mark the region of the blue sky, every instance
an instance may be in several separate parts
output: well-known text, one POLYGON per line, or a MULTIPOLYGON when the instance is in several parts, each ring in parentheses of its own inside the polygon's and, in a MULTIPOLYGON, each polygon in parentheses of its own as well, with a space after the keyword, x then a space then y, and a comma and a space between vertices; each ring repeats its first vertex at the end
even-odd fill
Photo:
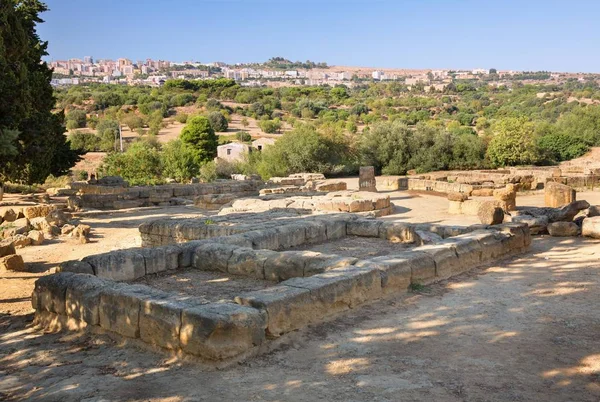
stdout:
POLYGON ((49 59, 63 59, 88 55, 98 58, 163 59, 175 61, 192 60, 204 62, 221 61, 232 63, 266 60, 274 55, 294 60, 324 61, 330 64, 360 66, 400 68, 493 68, 501 69, 600 72, 600 25, 597 21, 600 10, 600 1, 510 0, 361 0, 160 0, 111 0, 97 1, 75 0, 45 0, 51 10, 42 15, 46 22, 37 29, 43 39, 49 41, 49 59))

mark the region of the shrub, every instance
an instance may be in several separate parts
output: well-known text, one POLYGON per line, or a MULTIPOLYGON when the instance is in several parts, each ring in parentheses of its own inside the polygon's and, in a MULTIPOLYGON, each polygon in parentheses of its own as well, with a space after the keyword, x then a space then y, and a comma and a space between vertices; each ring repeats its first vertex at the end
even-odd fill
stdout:
POLYGON ((99 150, 106 152, 114 151, 117 147, 119 139, 119 124, 116 120, 110 119, 101 119, 98 123, 96 130, 97 134, 100 139, 99 150))
POLYGON ((161 158, 163 169, 163 175, 166 177, 172 178, 180 182, 187 181, 194 177, 198 176, 199 172, 199 166, 195 160, 195 154, 193 150, 180 139, 176 139, 165 144, 162 149, 161 158))
POLYGON ((111 176, 121 176, 132 185, 154 185, 162 183, 162 177, 161 173, 162 169, 160 153, 156 146, 149 142, 141 140, 131 144, 124 153, 109 153, 105 159, 99 171, 104 175, 111 176))
POLYGON ((266 133, 277 133, 281 128, 281 122, 278 118, 273 120, 260 120, 258 124, 262 131, 266 133))
POLYGON ((77 109, 74 109, 69 111, 66 115, 66 122, 68 130, 79 128, 84 128, 86 125, 87 117, 85 111, 77 109))
POLYGON ((180 123, 184 124, 186 123, 188 118, 188 114, 184 113, 180 113, 175 116, 175 120, 180 123))
POLYGON ((203 182, 211 182, 217 179, 217 175, 216 164, 214 161, 210 161, 201 166, 201 167, 199 171, 199 179, 203 182))
POLYGON ((490 161, 493 165, 498 167, 507 166, 524 165, 536 163, 539 159, 539 153, 535 141, 535 125, 531 122, 524 118, 507 118, 497 121, 492 128, 493 136, 488 146, 487 155, 490 161))
POLYGON ((70 144, 71 149, 76 150, 83 152, 91 152, 99 150, 101 142, 101 138, 99 136, 92 133, 80 132, 74 132, 68 136, 68 140, 70 144))
POLYGON ((208 114, 208 119, 210 123, 211 126, 215 132, 223 132, 227 131, 228 125, 227 119, 223 115, 222 113, 218 112, 212 112, 208 114))

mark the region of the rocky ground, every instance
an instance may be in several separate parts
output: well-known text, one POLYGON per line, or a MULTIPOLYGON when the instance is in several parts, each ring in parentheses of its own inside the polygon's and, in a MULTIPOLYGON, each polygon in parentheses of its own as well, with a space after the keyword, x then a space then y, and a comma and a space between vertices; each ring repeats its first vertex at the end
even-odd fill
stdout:
MULTIPOLYGON (((0 273, 0 400, 165 400, 169 401, 226 400, 341 400, 523 401, 528 400, 561 401, 600 401, 600 314, 598 307, 600 245, 596 239, 537 237, 529 253, 483 268, 408 295, 382 301, 358 308, 329 322, 317 325, 268 343, 269 350, 242 363, 218 369, 199 362, 150 350, 140 344, 115 342, 107 336, 76 333, 45 334, 31 327, 32 312, 29 299, 35 278, 48 273, 58 262, 106 251, 140 245, 137 226, 146 219, 167 215, 188 216, 198 213, 191 208, 179 207, 82 216, 80 221, 93 227, 90 244, 52 243, 18 250, 33 272, 0 273)), ((383 219, 467 225, 476 222, 477 217, 447 216, 447 198, 392 192, 397 214, 383 219)), ((538 206, 543 204, 543 193, 517 198, 518 205, 538 206)), ((577 197, 600 205, 600 193, 581 193, 577 197)))

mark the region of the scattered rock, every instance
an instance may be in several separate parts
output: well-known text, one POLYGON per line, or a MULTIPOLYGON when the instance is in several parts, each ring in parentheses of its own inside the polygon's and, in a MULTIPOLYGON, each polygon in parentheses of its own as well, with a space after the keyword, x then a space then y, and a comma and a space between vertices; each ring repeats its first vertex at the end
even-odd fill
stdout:
POLYGON ((556 237, 563 237, 578 236, 580 233, 580 229, 575 222, 554 222, 547 225, 547 229, 550 235, 556 237))
POLYGON ((421 245, 437 244, 443 241, 443 238, 435 233, 428 231, 416 230, 415 233, 417 234, 418 238, 417 242, 421 245))
POLYGON ((24 216, 29 219, 40 217, 45 217, 49 215, 51 211, 55 209, 55 207, 50 205, 38 205, 34 206, 30 206, 23 209, 24 216))
POLYGON ((88 237, 91 229, 89 225, 80 224, 71 232, 70 237, 76 242, 82 244, 88 243, 89 241, 88 237))
POLYGON ((15 247, 12 241, 8 239, 6 240, 0 241, 0 257, 4 257, 9 255, 16 254, 15 247))
POLYGON ((31 243, 34 245, 42 245, 45 239, 43 234, 41 231, 33 230, 28 233, 27 237, 31 239, 31 243))
POLYGON ((514 184, 507 184, 504 189, 500 189, 494 190, 493 194, 496 199, 502 202, 502 206, 503 210, 507 212, 516 210, 516 195, 518 187, 514 184))
POLYGON ((16 254, 6 256, 0 258, 0 272, 5 271, 25 271, 26 267, 23 260, 21 256, 16 254))
POLYGON ((467 200, 469 198, 467 194, 459 192, 449 192, 447 195, 447 197, 449 201, 454 201, 463 202, 467 200))
POLYGON ((548 207, 540 208, 527 208, 519 211, 521 215, 527 215, 536 217, 545 216, 548 218, 549 223, 562 221, 565 222, 572 222, 576 215, 581 211, 589 208, 590 204, 584 200, 580 200, 571 203, 561 208, 552 208, 548 207))
POLYGON ((533 235, 545 233, 547 230, 547 226, 549 222, 547 216, 542 215, 538 216, 522 215, 512 216, 511 221, 517 223, 524 223, 528 225, 531 233, 533 235))
POLYGON ((600 216, 597 217, 585 218, 582 225, 582 235, 588 237, 597 238, 595 239, 600 239, 600 216))
POLYGON ((1 217, 3 222, 11 222, 15 221, 18 217, 18 213, 12 208, 2 208, 4 209, 0 209, 0 219, 1 217))
POLYGON ((10 239, 13 244, 15 248, 23 248, 28 246, 32 243, 32 239, 22 234, 18 234, 14 236, 10 238, 10 239))
POLYGON ((46 221, 51 225, 59 226, 60 227, 68 223, 70 216, 68 216, 61 210, 56 209, 50 212, 46 217, 46 221))
POLYGON ((70 224, 65 224, 61 229, 61 235, 67 235, 71 233, 75 228, 76 227, 70 224))
POLYGON ((593 217, 600 216, 600 206, 597 206, 593 205, 589 207, 586 215, 588 216, 586 217, 593 217))
POLYGON ((503 209, 497 206, 492 201, 488 201, 482 203, 479 208, 477 213, 479 219, 482 224, 491 225, 501 224, 504 219, 504 213, 503 209))

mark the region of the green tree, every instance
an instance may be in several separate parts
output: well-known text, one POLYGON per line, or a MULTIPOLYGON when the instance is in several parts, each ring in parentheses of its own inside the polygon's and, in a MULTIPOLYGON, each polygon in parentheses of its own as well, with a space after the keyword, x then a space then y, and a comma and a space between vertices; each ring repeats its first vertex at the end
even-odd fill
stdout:
POLYGON ((106 152, 114 151, 118 149, 119 131, 119 124, 116 120, 110 119, 101 119, 98 123, 96 129, 97 135, 100 139, 99 150, 106 152))
POLYGON ((77 109, 73 109, 66 114, 66 118, 67 128, 69 129, 84 128, 86 125, 87 119, 86 112, 82 110, 77 109))
POLYGON ((211 126, 215 132, 222 132, 227 131, 228 125, 227 119, 223 115, 221 112, 216 111, 208 114, 208 119, 211 125, 211 126))
POLYGON ((281 121, 278 119, 275 119, 271 120, 262 120, 258 122, 259 126, 263 132, 268 133, 277 133, 281 128, 281 121))
POLYGON ((534 123, 524 118, 507 118, 497 121, 492 127, 493 136, 488 146, 487 155, 491 163, 495 166, 509 166, 533 164, 539 161, 539 153, 536 146, 535 127, 534 123))
POLYGON ((64 113, 51 113, 56 103, 51 85, 52 72, 41 58, 47 54, 47 42, 41 41, 36 31, 36 25, 44 21, 38 15, 47 10, 46 6, 38 0, 3 0, 0 4, 0 143, 7 145, 5 150, 0 151, 2 158, 0 165, 0 182, 9 180, 14 182, 29 183, 43 182, 51 174, 59 176, 68 172, 78 159, 77 151, 71 150, 64 134, 64 113))
POLYGON ((72 149, 80 151, 82 153, 97 151, 100 147, 101 142, 101 138, 93 133, 79 132, 74 132, 69 135, 68 138, 70 145, 72 149))
POLYGON ((215 158, 217 153, 218 139, 208 119, 203 116, 197 116, 189 120, 183 129, 180 137, 183 142, 191 147, 194 152, 196 163, 201 164, 205 163, 215 158))
POLYGON ((133 113, 131 113, 126 115, 121 119, 121 123, 129 127, 129 128, 132 132, 139 128, 143 127, 144 125, 144 120, 139 116, 133 113))
POLYGON ((194 177, 198 176, 200 166, 196 163, 194 151, 180 139, 175 139, 165 144, 162 149, 161 158, 163 169, 163 175, 166 177, 172 178, 180 182, 187 181, 194 177))

